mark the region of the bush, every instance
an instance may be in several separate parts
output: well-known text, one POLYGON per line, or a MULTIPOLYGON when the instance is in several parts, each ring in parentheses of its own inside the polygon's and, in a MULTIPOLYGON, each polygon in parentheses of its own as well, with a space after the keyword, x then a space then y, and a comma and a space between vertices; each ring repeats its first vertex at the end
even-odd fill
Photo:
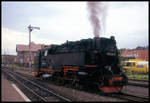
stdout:
POLYGON ((149 77, 148 73, 142 73, 131 70, 125 70, 125 73, 129 79, 148 79, 149 77))

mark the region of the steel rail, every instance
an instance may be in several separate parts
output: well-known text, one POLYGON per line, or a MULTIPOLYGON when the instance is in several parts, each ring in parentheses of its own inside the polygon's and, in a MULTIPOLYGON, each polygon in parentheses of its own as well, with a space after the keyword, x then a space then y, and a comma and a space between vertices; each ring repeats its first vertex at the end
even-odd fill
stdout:
POLYGON ((128 85, 141 87, 145 88, 149 88, 149 85, 145 84, 133 83, 128 83, 128 85))
MULTIPOLYGON (((40 99, 41 99, 41 100, 46 102, 47 100, 36 93, 31 89, 22 83, 18 80, 11 74, 7 72, 7 76, 8 75, 14 79, 14 80, 25 88, 27 89, 35 95, 40 99)), ((5 72, 6 72, 6 71, 5 70, 5 72)))
POLYGON ((24 77, 22 77, 17 74, 10 71, 8 71, 16 75, 25 80, 29 82, 42 89, 50 93, 63 100, 69 102, 71 102, 71 100, 62 96, 51 91, 46 88, 43 87, 38 85, 38 84, 35 83, 29 80, 24 77))
POLYGON ((119 93, 121 94, 112 94, 108 96, 115 97, 126 100, 134 102, 148 102, 149 100, 149 98, 147 98, 136 96, 123 93, 119 93))

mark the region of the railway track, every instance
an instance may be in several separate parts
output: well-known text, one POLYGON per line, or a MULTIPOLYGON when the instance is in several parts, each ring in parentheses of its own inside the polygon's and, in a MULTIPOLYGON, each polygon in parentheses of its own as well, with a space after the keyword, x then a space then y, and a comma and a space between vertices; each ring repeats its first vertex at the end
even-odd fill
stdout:
MULTIPOLYGON (((147 80, 141 80, 133 79, 129 79, 128 81, 128 85, 135 86, 137 86, 147 88, 149 87, 149 81, 147 80)), ((23 69, 16 68, 14 69, 25 71, 29 71, 27 69, 21 68, 23 69)), ((8 68, 10 67, 5 67, 8 68)), ((12 68, 12 70, 13 70, 13 69, 12 68)))
POLYGON ((139 81, 133 80, 129 80, 128 83, 128 85, 137 86, 147 88, 149 88, 149 82, 147 81, 139 81))
POLYGON ((87 91, 89 92, 100 95, 101 96, 106 96, 114 98, 116 98, 127 101, 128 102, 148 102, 149 101, 149 97, 144 97, 133 95, 131 95, 127 93, 111 93, 109 94, 101 93, 97 91, 93 92, 94 91, 90 92, 92 91, 87 91))
POLYGON ((34 82, 31 82, 33 81, 26 79, 28 78, 23 77, 16 73, 6 70, 2 69, 3 73, 4 71, 6 75, 7 73, 7 77, 8 76, 12 79, 20 85, 18 86, 20 86, 25 89, 28 90, 28 94, 30 94, 30 97, 32 92, 32 98, 30 98, 32 102, 33 101, 42 101, 46 102, 51 101, 60 101, 65 102, 63 101, 71 102, 71 100, 67 98, 53 92, 46 88, 45 88, 42 86, 34 82))
MULTIPOLYGON (((150 100, 147 98, 145 98, 137 96, 127 94, 123 93, 119 93, 121 94, 98 94, 101 96, 107 96, 115 98, 117 98, 129 101, 136 102, 146 102, 150 100)), ((32 79, 35 79, 34 76, 32 79)), ((27 75, 24 76, 27 77, 27 75)), ((39 83, 37 82, 36 82, 37 84, 39 83)), ((44 86, 45 85, 41 86, 44 87, 44 86)), ((31 79, 31 75, 30 78, 31 79)), ((40 79, 40 81, 41 81, 41 80, 40 79)), ((46 87, 45 86, 45 88, 46 88, 46 87)))
POLYGON ((134 81, 138 81, 141 82, 139 81, 144 82, 149 82, 149 80, 143 79, 129 79, 128 80, 134 81))
POLYGON ((149 98, 147 98, 136 96, 131 95, 123 93, 119 93, 121 94, 111 94, 107 96, 115 97, 129 101, 134 102, 148 102, 149 100, 149 98))

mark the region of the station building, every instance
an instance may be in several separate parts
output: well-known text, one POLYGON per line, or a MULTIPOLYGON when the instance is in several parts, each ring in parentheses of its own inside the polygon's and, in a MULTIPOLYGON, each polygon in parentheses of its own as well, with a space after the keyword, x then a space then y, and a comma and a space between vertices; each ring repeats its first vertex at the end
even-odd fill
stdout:
MULTIPOLYGON (((18 45, 16 45, 17 59, 17 63, 23 66, 28 66, 29 64, 29 45, 16 44, 18 45)), ((44 44, 36 44, 33 42, 31 42, 30 46, 31 44, 31 61, 33 65, 34 63, 34 57, 35 57, 38 50, 43 48, 44 46, 44 44)))

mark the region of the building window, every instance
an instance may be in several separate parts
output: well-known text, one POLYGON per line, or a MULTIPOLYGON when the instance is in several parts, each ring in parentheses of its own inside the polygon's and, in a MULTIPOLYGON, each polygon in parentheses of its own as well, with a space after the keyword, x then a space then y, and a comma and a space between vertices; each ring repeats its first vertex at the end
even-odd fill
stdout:
POLYGON ((127 62, 123 65, 126 66, 135 66, 135 63, 127 62))
POLYGON ((144 68, 144 65, 137 65, 137 68, 144 68))

